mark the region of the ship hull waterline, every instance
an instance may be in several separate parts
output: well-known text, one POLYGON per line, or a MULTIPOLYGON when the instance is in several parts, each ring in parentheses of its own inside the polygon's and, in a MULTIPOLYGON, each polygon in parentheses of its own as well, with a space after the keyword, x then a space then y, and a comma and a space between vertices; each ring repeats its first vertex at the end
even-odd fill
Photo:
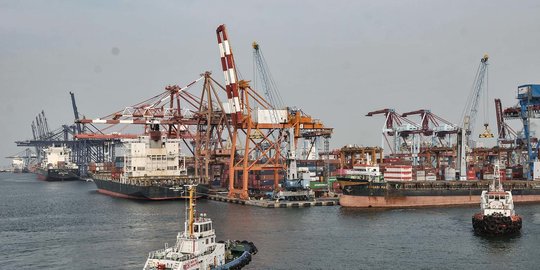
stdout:
POLYGON ((172 200, 185 199, 187 198, 181 189, 175 188, 171 186, 140 186, 116 182, 109 180, 104 180, 97 178, 92 178, 97 187, 97 191, 102 194, 114 197, 121 198, 139 200, 154 200, 158 201, 163 200, 172 200))
MULTIPOLYGON (((404 196, 400 197, 382 196, 365 196, 345 195, 341 195, 339 201, 340 205, 343 207, 366 208, 405 208, 426 207, 449 206, 457 206, 476 205, 480 203, 478 195, 469 195, 453 196, 449 195, 443 196, 404 196)), ((540 194, 538 195, 514 195, 514 203, 531 203, 540 202, 540 194)))
POLYGON ((47 170, 39 168, 36 172, 37 175, 39 180, 47 181, 50 182, 67 181, 71 181, 80 180, 79 174, 79 170, 77 169, 47 169, 47 170))

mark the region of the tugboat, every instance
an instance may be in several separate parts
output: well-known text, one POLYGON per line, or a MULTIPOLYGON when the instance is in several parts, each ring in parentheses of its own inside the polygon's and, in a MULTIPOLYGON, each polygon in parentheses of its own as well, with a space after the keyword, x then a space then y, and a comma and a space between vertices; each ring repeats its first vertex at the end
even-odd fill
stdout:
MULTIPOLYGON (((511 191, 504 191, 503 187, 500 182, 500 176, 495 174, 493 182, 490 186, 488 191, 484 190, 481 195, 481 212, 475 214, 472 219, 472 222, 475 233, 482 235, 504 235, 517 233, 521 230, 522 224, 522 218, 518 215, 515 214, 513 200, 511 191)), ((497 163, 495 166, 496 172, 499 172, 499 167, 497 163)))
POLYGON ((253 243, 245 241, 234 241, 216 242, 215 229, 214 231, 212 220, 203 213, 195 218, 195 211, 194 196, 196 185, 186 185, 189 193, 189 213, 184 224, 184 232, 178 232, 177 241, 175 245, 170 247, 165 243, 165 248, 156 251, 150 252, 147 260, 142 270, 184 270, 207 269, 240 269, 250 262, 252 255, 257 254, 257 249, 253 243))

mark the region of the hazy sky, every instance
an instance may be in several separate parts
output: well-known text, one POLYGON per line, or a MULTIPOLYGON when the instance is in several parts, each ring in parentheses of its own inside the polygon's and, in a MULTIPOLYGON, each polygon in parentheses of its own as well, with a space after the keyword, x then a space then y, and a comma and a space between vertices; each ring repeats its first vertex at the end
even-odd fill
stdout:
MULTIPOLYGON (((0 123, 3 128, 0 147, 0 157, 20 152, 13 142, 31 137, 30 123, 41 110, 45 110, 51 128, 74 121, 68 91, 75 91, 80 112, 90 118, 102 116, 162 92, 164 86, 171 84, 184 85, 195 79, 205 70, 212 70, 216 79, 223 81, 215 32, 216 27, 223 23, 227 24, 238 67, 246 80, 252 78, 252 40, 259 42, 282 95, 288 105, 298 107, 335 129, 332 148, 348 144, 379 145, 382 117, 369 118, 364 116, 368 111, 392 107, 401 112, 425 108, 450 121, 458 123, 480 59, 487 52, 490 56, 489 81, 491 125, 495 126, 492 98, 501 97, 504 106, 514 105, 517 84, 540 83, 540 1, 532 1, 244 1, 0 1, 0 123)), ((8 164, 10 160, 2 159, 0 164, 8 164)), ((479 115, 477 122, 483 122, 483 117, 479 115)))

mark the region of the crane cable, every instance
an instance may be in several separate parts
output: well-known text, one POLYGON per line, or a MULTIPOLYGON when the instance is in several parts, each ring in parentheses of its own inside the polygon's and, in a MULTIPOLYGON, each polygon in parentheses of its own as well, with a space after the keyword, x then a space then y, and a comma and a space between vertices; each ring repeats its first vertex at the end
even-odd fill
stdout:
POLYGON ((488 126, 489 120, 489 85, 488 70, 486 66, 485 83, 485 97, 484 116, 484 124, 488 126))

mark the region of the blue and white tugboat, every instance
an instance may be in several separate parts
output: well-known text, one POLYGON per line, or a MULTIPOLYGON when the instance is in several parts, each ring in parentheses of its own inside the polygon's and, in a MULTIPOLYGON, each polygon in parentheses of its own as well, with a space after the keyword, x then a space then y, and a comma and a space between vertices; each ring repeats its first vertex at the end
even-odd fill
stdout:
POLYGON ((195 211, 194 196, 196 185, 187 185, 189 196, 189 211, 184 226, 184 232, 178 232, 177 241, 175 245, 170 247, 166 243, 164 249, 150 252, 147 260, 144 266, 143 270, 184 270, 207 269, 240 269, 251 261, 251 256, 257 253, 257 250, 253 243, 245 241, 224 241, 217 242, 212 220, 204 214, 195 217, 195 211))
POLYGON ((481 212, 475 214, 472 219, 474 232, 481 235, 503 235, 512 234, 520 232, 522 225, 522 218, 515 213, 513 200, 511 191, 504 191, 503 187, 500 182, 499 170, 499 166, 495 164, 495 174, 493 182, 487 191, 486 190, 482 191, 480 204, 481 208, 481 212))

